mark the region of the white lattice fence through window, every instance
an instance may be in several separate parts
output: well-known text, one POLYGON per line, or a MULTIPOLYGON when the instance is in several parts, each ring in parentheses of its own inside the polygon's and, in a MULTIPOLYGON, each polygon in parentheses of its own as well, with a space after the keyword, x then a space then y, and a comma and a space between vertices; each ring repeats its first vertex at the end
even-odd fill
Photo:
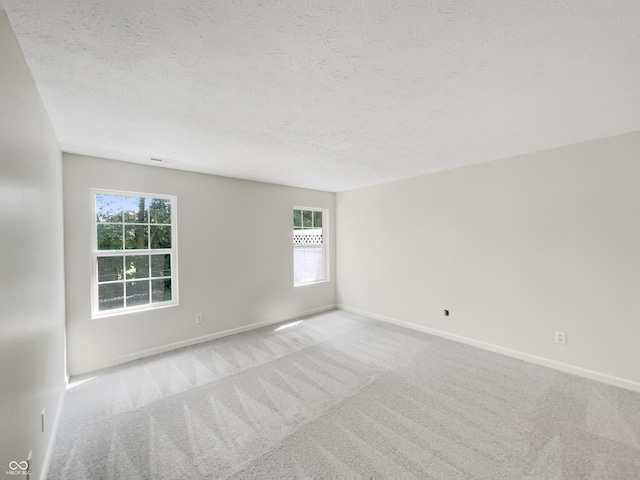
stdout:
POLYGON ((322 234, 294 234, 293 241, 294 246, 317 245, 323 245, 323 238, 322 234))

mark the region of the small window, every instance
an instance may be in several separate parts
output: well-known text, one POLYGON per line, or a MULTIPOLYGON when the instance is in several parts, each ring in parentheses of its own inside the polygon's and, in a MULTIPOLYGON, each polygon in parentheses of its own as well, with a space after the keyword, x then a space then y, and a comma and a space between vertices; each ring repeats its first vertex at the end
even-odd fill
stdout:
POLYGON ((92 314, 93 318, 173 305, 177 305, 176 236, 176 196, 93 191, 94 213, 94 232, 92 297, 92 314))
POLYGON ((326 209, 299 207, 293 207, 293 247, 294 269, 294 285, 299 286, 327 281, 328 277, 327 220, 328 213, 326 209))

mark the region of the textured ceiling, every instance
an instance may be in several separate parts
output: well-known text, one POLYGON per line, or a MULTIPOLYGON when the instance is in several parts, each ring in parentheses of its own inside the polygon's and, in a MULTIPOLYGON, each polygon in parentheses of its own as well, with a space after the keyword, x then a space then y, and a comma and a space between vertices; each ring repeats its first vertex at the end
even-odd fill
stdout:
POLYGON ((64 151, 157 165, 149 156, 178 161, 169 167, 331 191, 340 191, 640 129, 640 0, 434 0, 427 2, 367 2, 155 0, 3 0, 64 151))

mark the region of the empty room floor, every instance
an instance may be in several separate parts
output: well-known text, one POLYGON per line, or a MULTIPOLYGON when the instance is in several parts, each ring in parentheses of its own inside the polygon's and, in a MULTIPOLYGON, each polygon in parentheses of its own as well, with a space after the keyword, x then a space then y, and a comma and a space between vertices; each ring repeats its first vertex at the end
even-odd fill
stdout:
POLYGON ((640 394, 343 311, 335 310, 296 321, 270 326, 159 355, 72 379, 64 404, 48 479, 116 479, 366 477, 461 479, 640 479, 640 394))

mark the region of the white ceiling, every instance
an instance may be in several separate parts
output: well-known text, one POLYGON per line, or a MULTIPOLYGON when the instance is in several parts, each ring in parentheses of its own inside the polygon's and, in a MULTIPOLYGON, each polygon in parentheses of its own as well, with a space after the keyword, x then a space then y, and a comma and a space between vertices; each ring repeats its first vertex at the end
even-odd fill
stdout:
POLYGON ((178 161, 169 167, 331 191, 340 191, 636 130, 640 130, 640 0, 452 0, 367 2, 156 0, 3 0, 64 151, 157 165, 149 156, 178 161))

